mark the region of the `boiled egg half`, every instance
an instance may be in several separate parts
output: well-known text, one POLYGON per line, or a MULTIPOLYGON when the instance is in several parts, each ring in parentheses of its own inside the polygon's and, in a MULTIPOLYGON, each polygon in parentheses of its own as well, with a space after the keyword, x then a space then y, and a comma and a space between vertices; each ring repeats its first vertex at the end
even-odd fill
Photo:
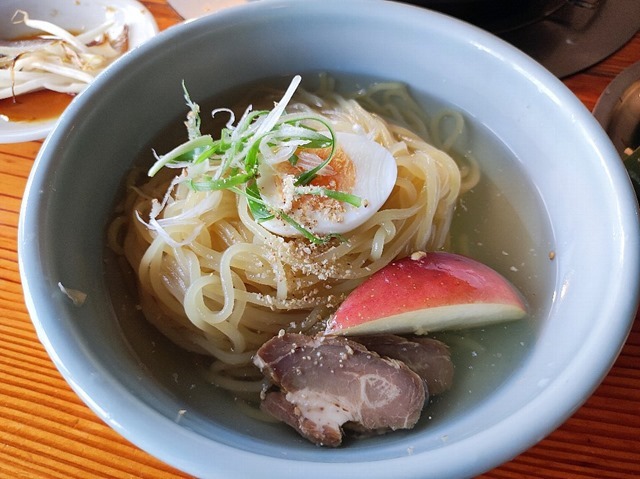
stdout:
MULTIPOLYGON (((336 150, 333 158, 308 185, 302 187, 294 185, 298 175, 315 167, 328 157, 331 149, 302 149, 297 153, 298 160, 294 165, 287 161, 274 164, 261 163, 257 184, 263 199, 271 207, 284 213, 306 229, 317 235, 340 234, 349 232, 366 222, 381 208, 393 190, 397 175, 397 164, 392 154, 380 144, 362 134, 342 132, 336 132, 336 150), (322 195, 323 190, 337 191, 353 195, 361 200, 361 205, 357 206, 322 195)), ((261 223, 268 230, 277 235, 288 237, 302 236, 300 232, 290 224, 277 216, 261 223)))

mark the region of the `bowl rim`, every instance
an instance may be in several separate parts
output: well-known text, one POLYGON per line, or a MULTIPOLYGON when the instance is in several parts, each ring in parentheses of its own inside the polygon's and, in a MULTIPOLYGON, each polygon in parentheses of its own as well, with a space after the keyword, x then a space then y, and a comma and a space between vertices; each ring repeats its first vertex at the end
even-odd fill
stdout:
MULTIPOLYGON (((293 466, 287 456, 272 457, 233 448, 221 443, 216 444, 217 452, 225 457, 215 472, 200 464, 202 451, 210 445, 210 441, 179 425, 173 420, 147 408, 140 409, 140 400, 128 395, 123 385, 107 376, 100 376, 100 369, 89 362, 72 364, 70 358, 85 354, 79 344, 63 351, 56 346, 64 341, 65 332, 53 331, 44 324, 45 307, 34 300, 40 293, 37 258, 28 248, 30 243, 29 232, 36 226, 33 212, 39 201, 40 180, 36 175, 46 167, 47 155, 59 147, 69 129, 78 103, 64 113, 58 126, 45 141, 28 181, 19 221, 19 265, 28 309, 39 337, 56 366, 79 397, 102 419, 123 436, 141 448, 177 468, 202 477, 225 477, 238 471, 233 468, 239 464, 261 470, 285 471, 293 466), (106 404, 103 398, 115 391, 121 395, 121 402, 106 404), (158 443, 157 437, 172 437, 170 444, 158 443)), ((542 394, 523 409, 472 438, 466 438, 439 450, 429 451, 431 478, 461 477, 472 471, 476 474, 496 466, 514 457, 540 440, 567 419, 589 396, 608 372, 628 335, 637 305, 638 273, 638 216, 630 185, 628 191, 619 192, 620 224, 626 226, 617 241, 629 264, 617 264, 632 290, 625 301, 611 306, 620 318, 617 328, 608 329, 602 324, 598 325, 598 335, 589 336, 593 347, 605 345, 610 362, 602 363, 589 355, 589 348, 584 348, 567 369, 550 383, 542 394), (497 451, 491 443, 496 436, 507 436, 510 440, 497 451), (560 409, 562 413, 540 418, 535 411, 560 409), (446 460, 447 456, 464 458, 452 469, 446 460), (514 425, 529 432, 517 437, 512 436, 514 425), (568 386, 573 385, 572 394, 558 394, 568 386), (586 363, 590 368, 577 367, 586 363)), ((472 32, 483 39, 483 47, 507 58, 542 81, 545 89, 576 111, 592 138, 594 147, 608 156, 615 156, 615 151, 607 136, 575 96, 555 77, 535 62, 502 41, 469 25, 437 13, 384 0, 376 0, 386 14, 410 14, 426 20, 436 18, 444 24, 472 32)), ((178 40, 186 26, 175 26, 163 32, 128 55, 126 61, 119 60, 83 93, 87 102, 93 94, 99 94, 98 88, 124 72, 127 66, 154 49, 178 40)), ((288 0, 265 0, 236 7, 192 21, 194 25, 241 21, 245 16, 258 15, 265 9, 304 8, 288 0)), ((403 457, 383 460, 385 464, 399 472, 397 477, 424 477, 425 453, 408 454, 403 457)), ((309 476, 344 473, 345 463, 310 462, 300 461, 298 467, 314 466, 309 476)), ((380 461, 352 463, 350 470, 367 477, 383 477, 389 473, 387 469, 381 470, 380 461)), ((370 6, 371 0, 353 0, 347 3, 337 0, 326 0, 322 2, 308 2, 313 5, 334 3, 348 6, 354 11, 370 6)), ((612 181, 620 185, 625 183, 624 168, 612 166, 612 181)), ((299 473, 290 471, 282 477, 293 477, 299 473)))

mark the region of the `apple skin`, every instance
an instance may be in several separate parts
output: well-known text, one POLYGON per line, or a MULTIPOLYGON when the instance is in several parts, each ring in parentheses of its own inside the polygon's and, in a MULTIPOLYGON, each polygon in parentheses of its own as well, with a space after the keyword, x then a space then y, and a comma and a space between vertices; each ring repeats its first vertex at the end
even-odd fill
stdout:
POLYGON ((492 323, 519 319, 527 315, 527 307, 519 291, 499 273, 484 264, 465 256, 444 252, 417 252, 408 257, 394 261, 374 274, 351 292, 329 321, 325 333, 344 335, 390 333, 399 334, 426 334, 430 332, 448 329, 462 329, 487 325, 492 323))

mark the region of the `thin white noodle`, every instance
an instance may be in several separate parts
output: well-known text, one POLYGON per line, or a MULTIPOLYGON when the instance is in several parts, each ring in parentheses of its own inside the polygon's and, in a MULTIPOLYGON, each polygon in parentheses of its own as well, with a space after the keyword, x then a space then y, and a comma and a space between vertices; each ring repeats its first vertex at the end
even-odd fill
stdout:
POLYGON ((396 84, 378 85, 359 99, 366 107, 354 100, 342 97, 333 89, 333 81, 325 77, 317 94, 299 91, 287 106, 287 112, 319 114, 329 119, 336 131, 353 131, 354 127, 391 151, 398 163, 398 177, 394 190, 385 204, 371 219, 348 234, 344 243, 337 240, 325 245, 313 245, 303 239, 285 239, 271 233, 254 220, 249 212, 246 198, 229 191, 195 192, 185 184, 174 184, 169 173, 160 172, 144 184, 131 186, 123 207, 123 217, 116 220, 109 235, 110 243, 123 242, 116 249, 125 253, 128 261, 137 272, 142 306, 147 318, 175 342, 186 349, 216 357, 211 375, 213 382, 236 393, 256 393, 260 383, 255 377, 243 376, 256 349, 279 331, 312 331, 320 326, 346 295, 366 278, 393 260, 417 250, 437 250, 445 244, 456 201, 461 192, 473 186, 478 179, 477 164, 469 157, 461 169, 448 153, 425 142, 424 135, 442 141, 448 148, 454 145, 464 125, 461 115, 448 111, 434 117, 449 122, 453 118, 456 124, 444 139, 441 125, 431 126, 403 87, 396 84), (151 212, 158 217, 155 224, 140 222, 151 212), (381 114, 394 114, 393 122, 384 120, 381 114), (163 201, 154 206, 151 198, 158 198, 163 201), (413 132, 402 125, 413 125, 413 132))

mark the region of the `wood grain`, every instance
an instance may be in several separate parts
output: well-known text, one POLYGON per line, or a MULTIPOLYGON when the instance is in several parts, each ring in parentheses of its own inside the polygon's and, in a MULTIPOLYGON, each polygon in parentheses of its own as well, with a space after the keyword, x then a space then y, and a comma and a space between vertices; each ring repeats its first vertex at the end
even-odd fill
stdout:
MULTIPOLYGON (((80 400, 61 377, 37 338, 25 306, 18 268, 17 231, 20 206, 27 179, 42 142, 0 145, 0 479, 183 478, 190 477, 152 457, 125 440, 93 414, 80 400)), ((562 426, 529 450, 500 467, 481 475, 481 479, 512 479, 521 478, 630 479, 640 477, 640 321, 636 319, 631 333, 618 359, 606 378, 584 405, 562 426)), ((565 84, 591 109, 612 78, 640 58, 640 34, 615 54, 586 71, 566 79, 565 84)), ((143 0, 163 30, 182 20, 163 0, 143 0)))

